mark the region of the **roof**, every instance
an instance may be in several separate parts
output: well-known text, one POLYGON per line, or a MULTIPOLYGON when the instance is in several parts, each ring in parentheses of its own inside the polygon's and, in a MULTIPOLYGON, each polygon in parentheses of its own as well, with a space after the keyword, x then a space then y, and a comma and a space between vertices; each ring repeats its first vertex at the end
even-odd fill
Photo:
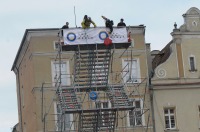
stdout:
POLYGON ((19 48, 16 56, 12 66, 11 71, 13 71, 17 62, 21 51, 22 51, 22 46, 23 48, 24 43, 29 32, 40 31, 56 30, 59 30, 59 28, 42 28, 40 29, 26 29, 24 34, 19 48))
POLYGON ((170 46, 171 45, 173 41, 170 41, 160 52, 156 55, 152 62, 152 68, 153 70, 159 65, 163 63, 167 60, 171 53, 170 46))

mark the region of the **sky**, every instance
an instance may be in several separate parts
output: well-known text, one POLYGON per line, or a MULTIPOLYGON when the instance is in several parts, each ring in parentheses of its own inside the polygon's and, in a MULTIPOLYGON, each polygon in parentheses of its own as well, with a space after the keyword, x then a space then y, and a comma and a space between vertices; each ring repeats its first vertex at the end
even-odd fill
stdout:
POLYGON ((188 11, 192 7, 196 7, 200 9, 200 0, 31 0, 0 0, 0 46, 1 44, 0 53, 0 57, 1 61, 0 66, 0 74, 1 72, 0 81, 0 132, 11 132, 13 127, 18 121, 18 114, 16 90, 16 78, 14 73, 11 68, 23 36, 26 29, 51 28, 60 28, 68 21, 70 27, 80 26, 84 15, 90 16, 97 26, 104 26, 104 22, 101 16, 103 15, 112 20, 116 26, 122 17, 127 26, 136 26, 142 24, 146 25, 145 38, 146 43, 151 43, 151 50, 161 50, 172 38, 170 34, 174 27, 174 22, 176 22, 179 28, 184 23, 182 15, 188 11), (74 10, 75 8, 75 15, 74 16, 74 10), (74 20, 76 15, 76 21, 74 20))

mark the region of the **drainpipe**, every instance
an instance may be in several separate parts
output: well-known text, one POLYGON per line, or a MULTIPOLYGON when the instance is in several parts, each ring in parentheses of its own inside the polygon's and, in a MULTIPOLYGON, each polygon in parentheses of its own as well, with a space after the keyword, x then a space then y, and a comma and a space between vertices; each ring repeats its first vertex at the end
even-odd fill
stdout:
POLYGON ((151 109, 152 113, 153 129, 153 132, 156 132, 155 125, 155 119, 154 108, 153 97, 154 93, 153 95, 154 90, 153 92, 153 87, 151 82, 151 78, 152 78, 154 73, 153 70, 150 74, 149 80, 149 84, 150 96, 151 109))

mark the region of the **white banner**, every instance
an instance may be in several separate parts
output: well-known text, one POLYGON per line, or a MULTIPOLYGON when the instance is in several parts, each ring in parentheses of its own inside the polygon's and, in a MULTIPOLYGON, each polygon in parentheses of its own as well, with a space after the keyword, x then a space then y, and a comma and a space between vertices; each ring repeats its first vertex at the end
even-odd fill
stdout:
MULTIPOLYGON (((111 31, 107 28, 93 28, 83 29, 79 28, 73 29, 68 28, 70 29, 65 29, 63 30, 63 34, 64 44, 67 45, 87 44, 93 44, 104 43, 104 40, 107 36, 108 38, 108 31, 111 31)), ((109 35, 109 36, 113 43, 121 43, 128 42, 127 33, 127 32, 126 28, 113 28, 113 31, 111 35, 109 35)))

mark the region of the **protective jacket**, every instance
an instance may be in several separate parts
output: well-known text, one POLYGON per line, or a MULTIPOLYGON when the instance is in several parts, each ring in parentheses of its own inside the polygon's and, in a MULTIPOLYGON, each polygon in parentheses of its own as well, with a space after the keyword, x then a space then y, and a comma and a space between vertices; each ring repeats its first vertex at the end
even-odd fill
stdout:
POLYGON ((95 28, 96 26, 96 24, 91 20, 86 20, 84 19, 81 24, 83 29, 87 28, 91 28, 90 27, 91 22, 94 26, 95 28))

